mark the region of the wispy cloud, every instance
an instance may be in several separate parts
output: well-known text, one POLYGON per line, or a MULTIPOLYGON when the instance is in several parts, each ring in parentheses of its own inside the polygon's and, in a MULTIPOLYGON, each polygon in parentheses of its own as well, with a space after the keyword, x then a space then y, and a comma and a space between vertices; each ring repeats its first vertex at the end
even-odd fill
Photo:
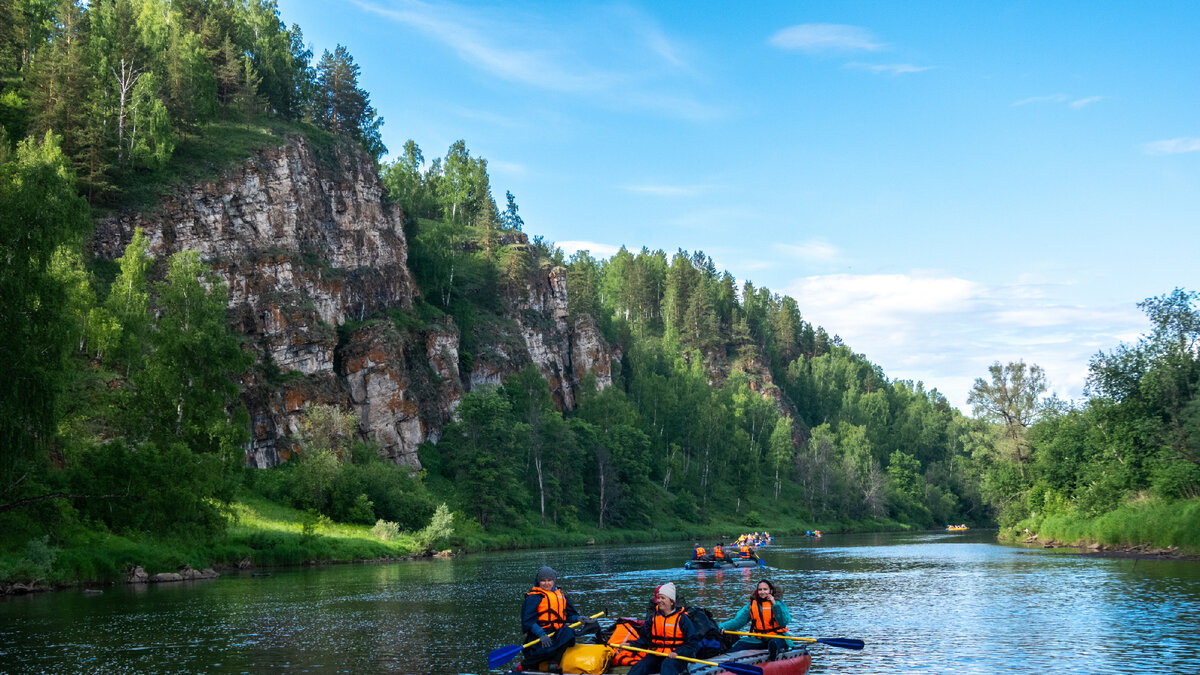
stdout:
POLYGON ((1074 100, 1065 94, 1058 93, 1056 94, 1030 97, 1013 102, 1011 107, 1018 107, 1027 105, 1042 104, 1065 104, 1074 109, 1080 109, 1098 102, 1105 98, 1101 96, 1093 96, 1075 99, 1074 100))
POLYGON ((529 168, 523 164, 498 160, 488 160, 488 171, 493 174, 502 174, 516 176, 524 176, 529 174, 529 168))
POLYGON ((1086 307, 1063 301, 1068 286, 1015 282, 997 287, 943 273, 914 271, 906 274, 812 276, 795 280, 784 292, 796 298, 804 318, 843 338, 849 346, 879 364, 892 379, 923 380, 929 388, 936 386, 953 404, 965 410, 966 395, 975 378, 986 375, 986 368, 993 362, 1022 360, 1045 367, 1053 391, 1070 398, 1082 397, 1090 357, 1137 335, 1144 329, 1144 320, 1132 302, 1120 307, 1086 307))
POLYGON ((859 51, 880 51, 885 45, 877 40, 869 30, 857 26, 817 23, 796 25, 780 30, 769 38, 769 44, 782 49, 803 51, 809 53, 859 51))
POLYGON ((707 120, 723 115, 723 108, 695 100, 677 80, 681 73, 694 80, 696 70, 686 58, 686 49, 669 38, 648 16, 631 11, 600 13, 588 19, 587 24, 604 23, 587 34, 604 36, 633 35, 635 40, 585 40, 566 26, 548 25, 536 17, 513 17, 511 12, 504 13, 447 3, 429 4, 415 0, 401 0, 386 5, 369 0, 350 0, 364 10, 412 29, 451 50, 462 62, 500 80, 540 90, 584 97, 611 107, 630 107, 682 119, 707 120))
POLYGON ((557 246, 562 249, 565 255, 569 256, 573 254, 577 251, 586 251, 595 258, 608 258, 616 254, 620 249, 619 245, 606 244, 588 241, 564 241, 557 243, 557 246))
POLYGON ((1052 103, 1065 103, 1069 98, 1064 94, 1055 94, 1049 95, 1031 97, 1014 102, 1011 106, 1016 107, 1033 104, 1052 103))
POLYGON ((1144 144, 1143 149, 1146 154, 1156 155, 1188 153, 1200 151, 1200 138, 1194 137, 1183 137, 1173 139, 1156 141, 1144 144))
POLYGON ((626 191, 637 194, 665 197, 692 197, 701 193, 705 189, 701 186, 659 185, 646 184, 648 185, 628 185, 621 187, 626 191))
POLYGON ((840 257, 840 252, 837 247, 824 240, 814 239, 797 245, 787 244, 778 244, 779 249, 790 255, 805 261, 812 262, 826 263, 834 261, 840 257))
POLYGON ((910 64, 872 64, 857 62, 853 62, 845 64, 845 68, 863 70, 876 74, 898 75, 922 72, 934 69, 932 66, 918 66, 910 64))

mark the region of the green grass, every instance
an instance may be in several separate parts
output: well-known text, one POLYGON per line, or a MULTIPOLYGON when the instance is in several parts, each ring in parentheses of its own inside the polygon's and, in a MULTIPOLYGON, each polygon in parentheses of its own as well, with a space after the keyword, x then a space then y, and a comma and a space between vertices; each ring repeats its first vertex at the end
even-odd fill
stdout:
POLYGON ((56 554, 52 565, 32 570, 26 555, 19 550, 0 556, 0 581, 28 581, 35 578, 47 584, 122 582, 131 566, 140 566, 149 574, 175 571, 185 564, 197 569, 235 565, 247 557, 255 567, 297 565, 312 562, 346 562, 391 559, 413 556, 423 552, 411 533, 402 533, 394 540, 382 541, 372 535, 370 526, 335 523, 255 497, 247 497, 232 504, 232 522, 225 535, 214 540, 139 537, 92 530, 78 530, 53 546, 56 554))
POLYGON ((259 149, 284 145, 287 134, 300 134, 309 138, 317 150, 331 145, 332 135, 306 124, 293 123, 265 117, 241 122, 213 122, 203 125, 193 133, 182 134, 171 158, 163 168, 156 170, 132 170, 119 175, 113 183, 119 194, 110 200, 116 209, 151 210, 174 186, 214 180, 228 169, 241 165, 259 149))
POLYGON ((1061 513, 1041 518, 1033 518, 1020 522, 1008 532, 1002 533, 1001 539, 1022 540, 1026 528, 1038 534, 1040 540, 1053 539, 1064 542, 1095 542, 1111 546, 1147 546, 1161 548, 1175 546, 1189 553, 1200 553, 1200 499, 1169 501, 1153 498, 1140 498, 1130 501, 1113 511, 1094 518, 1087 518, 1068 513, 1061 513))

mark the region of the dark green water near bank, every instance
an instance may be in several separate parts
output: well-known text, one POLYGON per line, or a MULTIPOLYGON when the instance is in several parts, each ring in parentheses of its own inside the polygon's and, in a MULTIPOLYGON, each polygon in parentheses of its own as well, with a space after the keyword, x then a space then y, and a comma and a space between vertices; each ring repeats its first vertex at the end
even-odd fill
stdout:
POLYGON ((1193 562, 1089 558, 996 545, 989 532, 825 536, 821 541, 790 537, 759 551, 771 568, 687 571, 680 567, 691 551, 688 543, 478 554, 445 561, 270 570, 270 577, 228 575, 218 580, 134 587, 111 587, 95 596, 77 590, 0 600, 0 671, 18 673, 187 673, 218 672, 483 673, 489 650, 520 641, 518 607, 540 564, 558 569, 560 582, 582 612, 640 617, 654 585, 673 580, 689 603, 710 608, 718 619, 729 618, 745 601, 755 581, 765 575, 784 588, 795 636, 861 638, 868 644, 862 653, 815 645, 812 673, 1200 673, 1200 564, 1193 562))

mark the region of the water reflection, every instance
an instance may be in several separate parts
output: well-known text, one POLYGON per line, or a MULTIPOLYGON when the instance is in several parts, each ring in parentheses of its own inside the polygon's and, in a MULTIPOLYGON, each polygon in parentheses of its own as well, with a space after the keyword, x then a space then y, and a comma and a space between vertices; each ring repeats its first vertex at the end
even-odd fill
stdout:
POLYGON ((718 619, 726 619, 744 603, 754 583, 765 575, 782 588, 793 617, 795 635, 862 638, 869 646, 862 653, 815 645, 813 673, 978 673, 1019 672, 1200 673, 1200 565, 1193 563, 1099 559, 997 546, 986 532, 837 536, 784 540, 760 551, 769 569, 682 570, 691 543, 473 555, 445 561, 277 570, 269 577, 230 576, 217 580, 135 588, 113 587, 100 596, 69 592, 0 601, 0 669, 9 672, 357 672, 457 673, 485 672, 488 651, 520 641, 518 608, 538 566, 551 565, 581 612, 641 617, 655 585, 672 580, 689 604, 709 608, 718 619))

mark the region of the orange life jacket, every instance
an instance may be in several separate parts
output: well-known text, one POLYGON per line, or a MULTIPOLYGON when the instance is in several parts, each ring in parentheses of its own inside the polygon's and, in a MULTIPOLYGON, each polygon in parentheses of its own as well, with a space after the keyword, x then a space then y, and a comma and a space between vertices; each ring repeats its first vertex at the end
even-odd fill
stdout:
POLYGON ((537 622, 547 633, 559 630, 565 623, 566 597, 557 587, 550 592, 536 586, 525 596, 536 595, 541 595, 537 611, 537 622))
MULTIPOLYGON (((635 640, 638 636, 637 627, 627 619, 618 619, 613 632, 606 642, 610 646, 620 645, 635 640)), ((635 664, 643 658, 644 653, 617 649, 613 656, 612 665, 627 666, 635 664)))
POLYGON ((720 559, 724 559, 725 555, 722 546, 716 545, 713 550, 713 554, 715 558, 720 559))
POLYGON ((738 548, 740 557, 745 558, 750 558, 750 547, 744 544, 738 548))
POLYGON ((752 632, 763 633, 779 634, 787 632, 787 628, 777 623, 773 615, 773 603, 767 602, 760 602, 756 597, 750 604, 750 610, 752 621, 752 632))
POLYGON ((702 547, 697 547, 694 554, 697 559, 705 555, 707 551, 702 547))
POLYGON ((654 649, 660 650, 674 651, 684 643, 684 637, 680 622, 684 615, 683 608, 675 610, 672 614, 664 616, 656 612, 651 629, 650 639, 654 649))

